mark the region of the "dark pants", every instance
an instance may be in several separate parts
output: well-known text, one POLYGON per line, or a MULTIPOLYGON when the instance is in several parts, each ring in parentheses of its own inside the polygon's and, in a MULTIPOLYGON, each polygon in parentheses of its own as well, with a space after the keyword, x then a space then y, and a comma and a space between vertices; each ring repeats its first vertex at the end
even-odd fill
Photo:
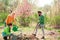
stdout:
MULTIPOLYGON (((9 28, 9 32, 11 32, 11 30, 10 26, 12 26, 12 23, 8 24, 7 24, 9 28)), ((10 40, 10 35, 9 38, 10 40)))
POLYGON ((9 32, 11 32, 11 30, 10 26, 12 26, 12 23, 8 23, 10 24, 7 24, 9 28, 9 32))
POLYGON ((6 36, 2 38, 5 40, 7 40, 7 36, 6 36))
POLYGON ((9 40, 11 39, 10 37, 12 36, 6 36, 2 38, 5 40, 8 40, 7 37, 9 37, 9 40))
POLYGON ((42 30, 42 33, 44 37, 45 35, 44 29, 45 25, 43 24, 39 24, 39 22, 36 26, 35 30, 35 34, 37 34, 38 28, 39 26, 42 30))

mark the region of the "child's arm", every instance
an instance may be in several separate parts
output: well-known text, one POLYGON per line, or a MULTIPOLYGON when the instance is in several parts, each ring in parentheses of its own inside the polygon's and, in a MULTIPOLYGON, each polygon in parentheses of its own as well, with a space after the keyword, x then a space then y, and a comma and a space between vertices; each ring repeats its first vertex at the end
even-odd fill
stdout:
POLYGON ((14 21, 14 24, 16 24, 16 22, 15 17, 13 21, 14 21))

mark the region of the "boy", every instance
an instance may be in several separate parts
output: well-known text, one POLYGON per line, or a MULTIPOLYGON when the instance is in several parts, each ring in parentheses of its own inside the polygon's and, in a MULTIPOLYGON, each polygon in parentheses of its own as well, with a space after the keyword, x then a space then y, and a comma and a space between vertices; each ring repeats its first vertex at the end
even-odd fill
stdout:
POLYGON ((11 33, 9 31, 9 27, 5 27, 2 33, 3 39, 5 40, 9 40, 7 38, 11 33))
POLYGON ((44 16, 43 16, 41 11, 38 11, 39 21, 36 27, 35 35, 37 33, 37 29, 39 25, 40 26, 42 30, 43 35, 42 39, 44 39, 44 34, 45 36, 44 31, 44 25, 45 27, 44 22, 44 16))
MULTIPOLYGON (((11 13, 13 14, 9 14, 7 17, 6 21, 5 22, 8 27, 9 32, 8 30, 9 34, 11 31, 12 23, 15 22, 16 24, 15 20, 14 16, 15 18, 15 13, 11 13)), ((4 40, 7 40, 7 36, 4 36, 4 40)), ((5 28, 7 29, 6 26, 5 28)), ((5 33, 7 32, 2 32, 5 33)), ((9 38, 10 40, 10 35, 9 38)), ((6 29, 6 31, 7 31, 7 30, 6 29)))

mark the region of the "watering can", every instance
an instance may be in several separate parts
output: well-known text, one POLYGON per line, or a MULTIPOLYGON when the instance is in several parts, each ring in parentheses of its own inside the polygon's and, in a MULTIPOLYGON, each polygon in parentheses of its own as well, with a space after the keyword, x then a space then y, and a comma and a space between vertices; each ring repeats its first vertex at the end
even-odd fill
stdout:
POLYGON ((15 32, 18 31, 18 26, 14 25, 13 26, 12 30, 15 32))

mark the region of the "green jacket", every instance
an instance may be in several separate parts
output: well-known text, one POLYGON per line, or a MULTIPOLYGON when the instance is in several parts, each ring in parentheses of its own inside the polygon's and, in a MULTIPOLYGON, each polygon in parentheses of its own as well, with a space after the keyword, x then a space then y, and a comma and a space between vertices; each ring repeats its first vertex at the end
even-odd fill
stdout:
POLYGON ((5 35, 10 35, 11 32, 9 32, 9 27, 5 27, 3 32, 7 34, 5 35))
POLYGON ((39 17, 39 22, 40 24, 44 24, 44 16, 42 15, 40 16, 39 17))

